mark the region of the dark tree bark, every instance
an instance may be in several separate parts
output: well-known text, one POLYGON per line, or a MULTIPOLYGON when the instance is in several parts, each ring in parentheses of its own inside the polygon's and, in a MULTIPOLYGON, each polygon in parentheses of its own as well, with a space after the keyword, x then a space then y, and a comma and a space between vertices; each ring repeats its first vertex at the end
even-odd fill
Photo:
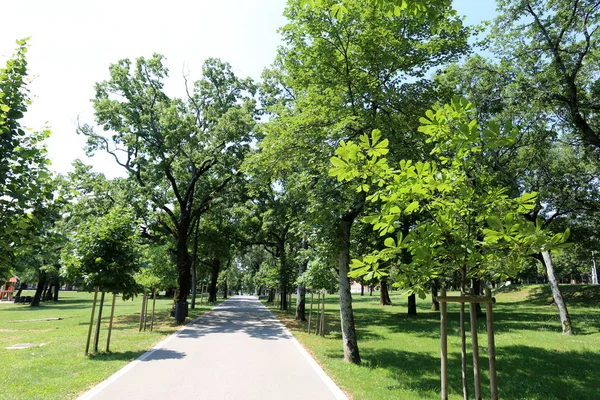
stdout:
POLYGON ((59 298, 60 284, 58 280, 57 281, 55 285, 55 290, 53 294, 53 300, 54 302, 58 302, 59 298))
MULTIPOLYGON (((473 291, 473 294, 477 295, 481 295, 482 294, 481 281, 479 278, 473 278, 471 283, 473 291)), ((480 317, 484 315, 482 308, 481 303, 475 303, 476 305, 476 312, 477 316, 481 316, 480 317)))
POLYGON ((268 296, 267 303, 273 303, 275 299, 275 288, 270 288, 268 291, 268 296))
POLYGON ((384 306, 388 305, 392 305, 392 302, 389 295, 388 289, 387 278, 383 277, 380 282, 380 305, 384 306))
POLYGON ((287 289, 286 287, 282 287, 280 290, 280 310, 284 311, 287 310, 287 305, 288 307, 287 300, 287 289))
POLYGON ((416 316, 417 314, 416 296, 413 292, 408 298, 408 316, 416 316))
POLYGON ((223 283, 223 299, 227 299, 228 297, 228 287, 227 280, 224 280, 223 283))
POLYGON ((189 287, 191 276, 191 261, 188 249, 188 240, 189 220, 186 224, 187 217, 182 216, 180 225, 178 231, 176 247, 177 261, 177 273, 178 287, 175 292, 174 302, 186 302, 189 291, 189 287))
POLYGON ((360 281, 361 286, 361 290, 360 295, 363 296, 364 296, 364 282, 360 281))
POLYGON ((438 295, 438 289, 437 282, 435 279, 431 281, 431 289, 432 303, 431 310, 434 311, 438 311, 440 310, 439 306, 439 302, 435 300, 438 295))
POLYGON ((200 218, 197 218, 196 220, 194 232, 194 246, 192 262, 191 273, 192 277, 191 278, 192 291, 191 296, 191 309, 195 309, 195 306, 197 294, 197 275, 198 253, 198 244, 199 228, 200 218))
POLYGON ((217 282, 221 264, 219 259, 216 258, 211 261, 211 279, 209 287, 209 297, 208 302, 217 302, 217 282))
POLYGON ((339 279, 340 310, 344 360, 356 364, 361 362, 357 340, 352 305, 352 299, 350 287, 350 279, 348 278, 350 257, 350 241, 351 229, 354 221, 358 216, 364 205, 364 194, 358 202, 358 204, 340 218, 339 229, 338 259, 339 279))
POLYGON ((32 307, 37 307, 40 305, 40 301, 42 297, 42 293, 46 284, 47 278, 47 276, 45 271, 40 271, 39 274, 38 282, 35 294, 33 299, 30 305, 32 307))
POLYGON ((47 288, 44 294, 43 301, 51 301, 53 297, 53 292, 52 288, 55 286, 53 282, 47 284, 47 288))

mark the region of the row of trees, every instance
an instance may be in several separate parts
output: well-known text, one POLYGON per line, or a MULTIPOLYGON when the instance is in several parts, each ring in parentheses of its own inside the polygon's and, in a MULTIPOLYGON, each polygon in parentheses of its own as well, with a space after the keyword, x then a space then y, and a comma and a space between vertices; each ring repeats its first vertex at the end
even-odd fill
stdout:
POLYGON ((251 291, 268 290, 271 302, 277 292, 282 309, 288 309, 288 293, 297 290, 296 318, 304 319, 305 287, 339 291, 344 358, 353 363, 361 362, 353 319, 350 281, 390 283, 420 295, 443 284, 477 292, 483 284, 544 273, 552 285, 565 333, 573 332, 567 309, 561 299, 551 253, 563 264, 572 265, 571 259, 589 259, 588 249, 597 247, 598 159, 600 140, 598 121, 598 3, 589 1, 498 1, 499 14, 483 42, 491 58, 475 54, 468 39, 479 30, 464 26, 448 1, 326 0, 289 0, 285 13, 289 23, 281 28, 283 42, 272 65, 265 70, 260 82, 236 77, 230 65, 214 58, 205 61, 200 81, 187 84, 186 98, 169 97, 162 88, 169 75, 162 56, 121 61, 110 67, 110 79, 97 84, 94 105, 96 121, 78 128, 88 139, 87 152, 107 151, 127 173, 127 177, 110 181, 78 162, 68 177, 51 177, 47 170, 44 151, 38 142, 48 133, 28 134, 17 124, 26 104, 24 43, 1 77, 3 139, 5 196, 0 197, 2 233, 12 239, 2 241, 2 265, 36 265, 40 280, 61 275, 89 288, 103 284, 111 290, 135 292, 135 285, 154 275, 163 286, 175 285, 174 302, 184 305, 191 291, 193 307, 196 287, 205 281, 214 301, 219 281, 228 289, 251 291))

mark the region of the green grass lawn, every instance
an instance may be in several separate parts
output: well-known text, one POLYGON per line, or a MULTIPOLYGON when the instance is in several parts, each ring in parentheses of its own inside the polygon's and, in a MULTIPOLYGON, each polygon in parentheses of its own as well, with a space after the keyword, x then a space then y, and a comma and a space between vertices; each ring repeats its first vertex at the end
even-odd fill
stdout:
MULTIPOLYGON (((503 399, 571 399, 575 400, 600 399, 600 386, 598 382, 600 370, 600 288, 580 285, 566 285, 562 287, 573 321, 576 335, 563 337, 556 308, 552 303, 549 289, 540 285, 508 287, 495 294, 497 301, 494 311, 499 397, 503 399)), ((339 308, 337 296, 330 295, 326 304, 326 337, 305 334, 306 323, 297 323, 291 314, 276 312, 299 340, 316 358, 335 382, 355 400, 396 399, 439 399, 440 374, 440 337, 439 313, 430 311, 430 300, 418 300, 418 317, 407 318, 406 297, 392 293, 393 306, 380 307, 376 293, 373 297, 353 295, 353 303, 362 364, 358 366, 343 362, 339 321, 339 308)), ((449 390, 451 399, 462 399, 458 305, 452 304, 449 308, 449 390)), ((480 354, 482 369, 482 393, 484 398, 490 398, 485 319, 478 321, 480 354)), ((470 394, 472 398, 472 358, 469 350, 470 394)))
MULTIPOLYGON (((103 321, 98 354, 89 356, 84 355, 91 310, 93 293, 61 292, 59 303, 45 302, 38 309, 22 304, 0 304, 0 399, 67 399, 75 397, 111 375, 129 362, 137 358, 165 337, 178 329, 169 316, 172 299, 163 298, 157 299, 154 331, 139 332, 139 314, 141 306, 141 297, 127 301, 117 298, 115 310, 115 319, 111 336, 110 353, 104 353, 112 295, 106 297, 103 315, 103 321), (23 343, 34 343, 36 347, 7 351, 6 347, 23 343), (47 318, 62 318, 58 320, 29 321, 47 318)), ((190 312, 190 318, 195 318, 214 306, 202 304, 190 312)))

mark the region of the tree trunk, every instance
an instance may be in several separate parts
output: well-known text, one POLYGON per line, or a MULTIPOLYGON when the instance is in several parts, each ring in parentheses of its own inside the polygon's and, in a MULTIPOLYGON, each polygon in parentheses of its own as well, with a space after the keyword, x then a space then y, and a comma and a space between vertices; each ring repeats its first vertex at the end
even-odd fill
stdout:
POLYGON ((220 259, 216 258, 212 260, 211 269, 211 279, 209 289, 208 288, 209 293, 209 297, 208 302, 217 302, 217 282, 219 274, 220 268, 220 259))
POLYGON ((364 296, 364 282, 360 281, 361 287, 361 289, 360 296, 364 296))
POLYGON ((285 240, 286 232, 284 229, 284 234, 278 237, 277 244, 277 253, 279 257, 280 263, 279 274, 280 296, 280 310, 285 311, 288 309, 287 299, 288 285, 288 279, 287 262, 285 246, 285 240))
POLYGON ((197 294, 197 288, 196 290, 197 281, 198 247, 198 242, 199 228, 200 218, 197 218, 196 223, 194 237, 194 247, 192 263, 191 272, 192 276, 192 280, 191 309, 195 309, 195 306, 197 294))
MULTIPOLYGON (((305 306, 306 298, 306 290, 304 284, 298 284, 297 291, 297 300, 295 316, 295 320, 306 321, 306 304, 305 306)), ((298 274, 299 276, 303 274, 307 267, 307 262, 300 262, 298 269, 298 274)))
POLYGON ((352 305, 352 299, 350 287, 350 279, 348 278, 350 257, 350 235, 353 222, 360 212, 362 205, 359 209, 353 210, 342 217, 340 221, 339 232, 339 250, 338 257, 339 279, 340 312, 344 357, 345 361, 357 364, 361 362, 357 340, 352 305))
POLYGON ((545 265, 549 283, 552 291, 554 301, 558 308, 561 321, 563 334, 568 335, 573 334, 571 319, 566 305, 562 297, 554 272, 551 256, 549 251, 545 251, 541 253, 545 265))
POLYGON ((383 277, 380 282, 380 288, 381 286, 380 293, 380 305, 384 306, 388 305, 392 305, 388 290, 387 279, 386 277, 383 277))
POLYGON ((287 310, 287 287, 283 286, 280 291, 280 310, 284 311, 287 310))
POLYGON ((45 271, 40 271, 39 273, 39 277, 37 286, 35 294, 32 301, 30 305, 32 307, 36 307, 40 306, 40 301, 42 297, 42 293, 46 284, 47 276, 45 271))
POLYGON ((438 311, 440 310, 439 303, 437 300, 435 300, 438 295, 438 289, 437 282, 435 279, 431 281, 431 290, 432 302, 431 311, 438 311))
POLYGON ((413 292, 408 298, 408 316, 416 316, 417 314, 416 296, 413 292))
POLYGON ((372 296, 373 294, 374 289, 374 285, 372 284, 370 284, 369 287, 369 296, 372 296))
POLYGON ((54 302, 58 302, 59 298, 60 283, 60 279, 58 278, 56 278, 55 285, 55 290, 53 294, 53 300, 54 302))
MULTIPOLYGON (((471 283, 473 291, 473 294, 477 295, 481 295, 482 293, 481 284, 481 280, 478 278, 473 278, 471 283)), ((476 315, 480 317, 485 315, 484 314, 482 308, 481 303, 475 303, 476 307, 476 315)))
POLYGON ((274 288, 270 288, 268 292, 268 296, 267 303, 273 303, 275 299, 275 290, 274 288))
POLYGON ((228 286, 226 278, 223 282, 223 299, 227 299, 228 297, 228 286))
POLYGON ((52 301, 53 295, 53 287, 55 287, 54 280, 49 283, 48 283, 46 292, 44 294, 43 301, 52 301))
POLYGON ((191 261, 188 249, 188 234, 189 222, 185 223, 189 217, 182 216, 182 221, 178 227, 178 231, 176 247, 177 263, 177 273, 178 287, 175 293, 174 300, 175 303, 186 302, 189 291, 189 287, 191 276, 191 261))

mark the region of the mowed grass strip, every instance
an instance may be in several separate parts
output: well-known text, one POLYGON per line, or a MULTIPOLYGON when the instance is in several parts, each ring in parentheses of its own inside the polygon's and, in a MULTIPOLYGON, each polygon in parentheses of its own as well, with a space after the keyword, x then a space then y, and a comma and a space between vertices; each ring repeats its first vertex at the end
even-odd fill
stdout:
MULTIPOLYGON (((506 287, 495 294, 494 318, 499 394, 500 399, 530 400, 565 399, 600 399, 600 387, 597 383, 600 369, 600 287, 588 285, 561 285, 573 320, 576 335, 563 337, 557 311, 548 288, 540 285, 506 287)), ((306 323, 295 322, 293 313, 288 314, 272 309, 324 368, 337 384, 355 400, 416 399, 439 399, 440 379, 440 334, 439 313, 430 311, 431 300, 418 300, 418 317, 407 318, 407 297, 392 292, 393 306, 380 306, 377 292, 372 296, 352 295, 362 365, 354 365, 343 362, 338 296, 329 295, 326 304, 326 337, 306 334, 306 323)), ((449 385, 450 399, 462 399, 460 343, 458 305, 453 303, 449 307, 449 385)), ((478 324, 483 398, 490 398, 485 318, 479 318, 478 324)), ((469 379, 469 394, 473 398, 472 358, 470 347, 470 327, 467 323, 469 379)))
MULTIPOLYGON (((93 298, 93 294, 82 292, 61 292, 58 303, 44 302, 38 309, 22 304, 0 304, 0 358, 1 362, 0 383, 0 399, 69 399, 74 398, 108 377, 128 363, 141 355, 160 341, 181 327, 173 323, 169 315, 173 299, 161 297, 157 299, 153 332, 148 330, 139 332, 139 315, 141 308, 141 296, 127 301, 117 297, 109 353, 105 352, 112 295, 106 295, 103 312, 98 354, 84 356, 93 298), (9 351, 6 347, 25 343, 35 344, 34 347, 9 351)), ((197 304, 195 310, 190 310, 190 319, 195 318, 211 309, 215 304, 197 304)), ((147 311, 150 315, 152 307, 151 300, 147 311)), ((96 320, 99 311, 96 307, 96 320)))

